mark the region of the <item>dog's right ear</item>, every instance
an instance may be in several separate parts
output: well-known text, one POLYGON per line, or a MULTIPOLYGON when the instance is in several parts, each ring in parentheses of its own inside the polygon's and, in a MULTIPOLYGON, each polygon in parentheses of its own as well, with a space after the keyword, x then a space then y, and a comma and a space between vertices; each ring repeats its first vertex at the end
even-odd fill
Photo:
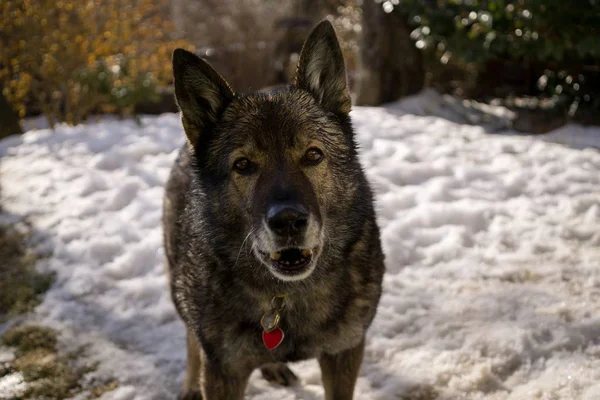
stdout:
POLYGON ((221 113, 233 99, 234 93, 226 81, 205 61, 191 52, 178 48, 173 52, 173 70, 176 100, 182 114, 182 122, 187 138, 192 145, 196 145, 203 132, 210 128, 215 124, 221 113))

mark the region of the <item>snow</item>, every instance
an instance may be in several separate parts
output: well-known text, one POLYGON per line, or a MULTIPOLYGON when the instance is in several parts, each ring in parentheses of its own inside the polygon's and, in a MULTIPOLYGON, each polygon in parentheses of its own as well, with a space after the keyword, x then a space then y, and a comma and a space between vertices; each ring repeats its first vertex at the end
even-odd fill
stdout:
MULTIPOLYGON (((378 314, 368 334, 367 347, 355 398, 366 399, 563 399, 596 400, 600 395, 600 151, 579 147, 598 144, 600 129, 570 125, 545 137, 486 133, 486 129, 427 114, 430 93, 383 108, 355 108, 352 114, 361 148, 361 158, 374 188, 388 270, 378 314)), ((177 115, 167 114, 141 118, 141 126, 130 120, 101 119, 83 126, 33 130, 0 142, 0 178, 5 213, 30 216, 42 242, 41 249, 54 251, 39 267, 57 271, 56 283, 36 311, 36 319, 60 330, 62 344, 73 348, 86 343, 89 362, 99 361, 97 376, 118 378, 121 386, 101 399, 173 399, 182 378, 185 358, 184 329, 171 304, 165 277, 160 223, 163 185, 184 136, 177 115)), ((318 364, 313 360, 292 365, 303 383, 295 388, 281 388, 265 383, 255 371, 247 389, 248 399, 320 399, 323 395, 318 364)), ((0 378, 0 393, 23 383, 18 375, 0 378)))
POLYGON ((10 373, 4 376, 0 380, 0 394, 4 400, 4 398, 11 398, 20 396, 25 391, 26 387, 23 376, 19 371, 15 373, 10 373))

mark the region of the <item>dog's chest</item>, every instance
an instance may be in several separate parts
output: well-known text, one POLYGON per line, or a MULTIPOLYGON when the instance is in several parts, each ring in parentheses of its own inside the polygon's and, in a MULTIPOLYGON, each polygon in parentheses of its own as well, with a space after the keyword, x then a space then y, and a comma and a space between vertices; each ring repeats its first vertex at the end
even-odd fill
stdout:
POLYGON ((329 307, 307 304, 300 305, 292 303, 281 312, 278 328, 283 332, 283 339, 277 347, 270 351, 263 341, 263 329, 260 323, 260 315, 268 312, 268 308, 253 314, 253 323, 239 321, 235 329, 230 329, 223 337, 223 347, 227 354, 227 358, 232 362, 243 357, 249 360, 253 364, 258 365, 278 361, 282 362, 303 360, 316 357, 323 352, 333 354, 355 346, 361 341, 365 333, 365 323, 359 316, 350 312, 332 312, 329 307))

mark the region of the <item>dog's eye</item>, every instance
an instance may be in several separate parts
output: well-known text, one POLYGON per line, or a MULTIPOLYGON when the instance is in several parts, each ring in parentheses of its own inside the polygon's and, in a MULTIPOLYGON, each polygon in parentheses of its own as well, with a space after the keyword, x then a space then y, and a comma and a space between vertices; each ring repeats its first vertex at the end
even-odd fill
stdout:
POLYGON ((246 158, 240 158, 235 161, 233 168, 236 171, 240 173, 250 173, 253 167, 252 163, 246 158))
POLYGON ((324 157, 324 156, 323 152, 319 149, 315 147, 311 147, 313 148, 308 149, 305 154, 303 158, 304 162, 310 165, 315 165, 321 162, 324 157))

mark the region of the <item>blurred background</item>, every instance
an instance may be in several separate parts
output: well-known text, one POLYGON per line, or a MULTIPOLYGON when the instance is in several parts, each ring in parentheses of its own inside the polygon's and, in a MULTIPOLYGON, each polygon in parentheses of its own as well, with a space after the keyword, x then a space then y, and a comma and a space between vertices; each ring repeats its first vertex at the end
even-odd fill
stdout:
POLYGON ((172 94, 170 56, 175 47, 184 47, 207 59, 240 92, 290 81, 302 44, 311 28, 324 17, 334 23, 345 54, 350 85, 356 105, 379 105, 416 93, 427 87, 461 98, 506 106, 518 112, 514 128, 530 132, 545 132, 572 120, 585 124, 598 124, 600 116, 600 0, 592 0, 290 0, 1 0, 0 5, 0 137, 20 132, 23 118, 44 115, 51 126, 59 122, 77 124, 92 115, 105 114, 132 115, 176 111, 172 94))

